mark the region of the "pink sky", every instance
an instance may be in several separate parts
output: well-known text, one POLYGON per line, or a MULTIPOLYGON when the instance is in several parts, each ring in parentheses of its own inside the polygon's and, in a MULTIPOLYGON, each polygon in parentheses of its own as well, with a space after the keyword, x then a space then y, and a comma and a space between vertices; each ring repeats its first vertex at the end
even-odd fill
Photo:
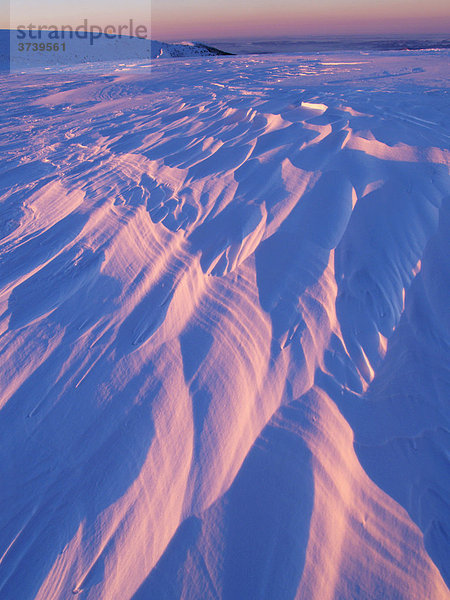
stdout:
POLYGON ((152 0, 152 27, 153 37, 164 39, 176 39, 182 37, 197 38, 241 36, 272 36, 321 35, 345 33, 447 33, 450 29, 450 10, 448 1, 438 0, 430 0, 426 3, 421 0, 360 0, 356 2, 352 0, 317 0, 314 4, 301 0, 282 0, 278 1, 254 0, 229 0, 219 3, 213 1, 199 0, 184 1, 178 0, 152 0))
POLYGON ((74 4, 71 0, 42 0, 38 3, 33 0, 12 0, 10 4, 11 21, 8 21, 6 10, 0 19, 0 26, 4 27, 52 22, 59 25, 66 24, 79 25, 85 18, 100 25, 127 23, 130 18, 151 28, 153 38, 162 40, 185 39, 208 39, 224 37, 265 37, 346 34, 433 33, 450 33, 450 4, 447 0, 357 0, 266 0, 129 0, 125 3, 113 3, 109 0, 82 0, 74 4))

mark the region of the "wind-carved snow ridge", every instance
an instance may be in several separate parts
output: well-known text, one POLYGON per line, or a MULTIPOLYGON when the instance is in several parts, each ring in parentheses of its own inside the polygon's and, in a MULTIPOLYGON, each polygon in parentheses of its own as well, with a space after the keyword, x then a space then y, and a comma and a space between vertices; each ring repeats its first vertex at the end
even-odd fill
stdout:
POLYGON ((445 88, 439 87, 449 54, 409 54, 249 57, 167 61, 148 68, 105 74, 79 73, 0 79, 3 94, 0 188, 0 399, 1 448, 0 597, 4 599, 139 599, 309 600, 397 598, 411 600, 447 598, 449 548, 448 407, 450 353, 448 111, 445 88))

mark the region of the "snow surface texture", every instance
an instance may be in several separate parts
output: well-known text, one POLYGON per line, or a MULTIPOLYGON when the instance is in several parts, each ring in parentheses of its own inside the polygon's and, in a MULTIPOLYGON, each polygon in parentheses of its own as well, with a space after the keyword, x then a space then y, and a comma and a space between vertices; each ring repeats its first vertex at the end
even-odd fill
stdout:
POLYGON ((448 51, 400 54, 244 57, 163 60, 103 73, 93 70, 32 76, 2 76, 0 207, 0 426, 1 430, 0 593, 2 600, 54 599, 225 600, 429 600, 449 598, 449 450, 450 322, 450 208, 448 158, 448 51))

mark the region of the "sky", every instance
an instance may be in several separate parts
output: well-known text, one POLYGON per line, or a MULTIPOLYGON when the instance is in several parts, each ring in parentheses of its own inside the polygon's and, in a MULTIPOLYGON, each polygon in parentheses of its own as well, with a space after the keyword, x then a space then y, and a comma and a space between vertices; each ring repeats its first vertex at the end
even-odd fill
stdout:
POLYGON ((356 0, 262 0, 129 0, 77 0, 39 0, 10 0, 10 21, 6 10, 2 11, 1 26, 14 28, 18 25, 39 24, 78 25, 85 19, 100 26, 126 24, 132 18, 135 25, 142 24, 146 26, 154 39, 167 40, 194 39, 203 40, 224 38, 302 36, 306 35, 416 33, 450 33, 450 2, 446 0, 356 0))
POLYGON ((199 38, 259 36, 270 37, 276 36, 321 35, 348 33, 450 33, 450 0, 362 0, 223 0, 219 2, 215 0, 152 0, 152 31, 155 38, 178 39, 180 35, 199 38))

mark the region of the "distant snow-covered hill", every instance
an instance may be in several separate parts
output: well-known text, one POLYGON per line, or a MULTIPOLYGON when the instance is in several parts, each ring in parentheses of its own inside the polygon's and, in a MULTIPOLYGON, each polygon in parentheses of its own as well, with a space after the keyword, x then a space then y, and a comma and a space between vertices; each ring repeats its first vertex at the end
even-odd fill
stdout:
POLYGON ((222 55, 228 55, 231 53, 223 51, 211 46, 206 45, 200 42, 193 42, 185 41, 177 43, 168 43, 156 41, 152 41, 151 46, 152 58, 181 57, 201 56, 222 55))
POLYGON ((71 37, 69 32, 54 32, 42 31, 39 39, 37 31, 16 31, 0 30, 0 63, 6 67, 11 60, 11 69, 24 68, 38 68, 56 65, 88 63, 93 62, 111 62, 125 60, 147 60, 164 58, 227 55, 228 53, 199 42, 190 42, 168 43, 136 37, 125 36, 110 38, 103 34, 99 37, 89 34, 84 38, 77 37, 74 33, 71 37))

